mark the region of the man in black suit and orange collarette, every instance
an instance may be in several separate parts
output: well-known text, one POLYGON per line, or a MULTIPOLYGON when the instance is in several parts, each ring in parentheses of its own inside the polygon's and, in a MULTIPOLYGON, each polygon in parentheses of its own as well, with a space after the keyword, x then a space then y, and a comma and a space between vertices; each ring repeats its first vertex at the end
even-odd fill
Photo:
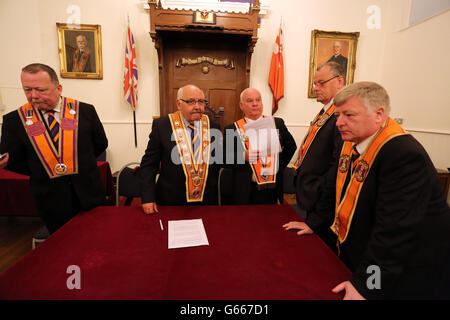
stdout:
POLYGON ((142 206, 144 213, 149 214, 158 212, 160 205, 216 205, 218 201, 217 188, 218 172, 219 166, 222 161, 216 153, 217 149, 221 152, 221 148, 216 145, 221 142, 216 139, 220 131, 219 125, 210 121, 208 116, 203 114, 206 102, 204 92, 194 85, 186 85, 178 90, 176 103, 178 111, 153 121, 152 127, 147 148, 143 157, 138 171, 141 182, 142 206), (156 177, 159 172, 159 177, 156 183, 156 177))
POLYGON ((108 147, 108 141, 103 127, 93 106, 61 95, 62 87, 54 70, 47 65, 36 63, 23 67, 21 75, 21 81, 28 103, 4 116, 3 120, 0 153, 9 153, 6 169, 22 174, 30 176, 30 187, 39 213, 50 233, 54 232, 78 213, 105 204, 105 194, 96 159, 108 147))
POLYGON ((257 89, 251 88, 247 88, 240 94, 240 107, 244 115, 241 119, 225 127, 224 140, 224 148, 225 166, 232 169, 232 178, 233 204, 239 205, 250 204, 270 204, 283 203, 283 172, 296 150, 296 144, 294 139, 285 125, 283 119, 276 117, 270 118, 273 122, 276 132, 267 132, 268 137, 272 134, 278 138, 281 149, 273 153, 264 155, 257 150, 253 150, 248 137, 251 133, 246 131, 245 126, 249 123, 267 117, 263 115, 263 107, 261 95, 257 89))
POLYGON ((332 217, 331 229, 336 235, 339 256, 353 272, 351 278, 332 289, 335 293, 345 290, 345 299, 450 299, 450 210, 440 186, 438 175, 426 151, 415 138, 389 117, 390 107, 389 96, 384 88, 373 82, 358 82, 344 88, 334 97, 336 124, 344 141, 339 159, 334 168, 334 178, 328 180, 316 214, 309 217, 301 228, 305 234, 312 233, 332 217))
MULTIPOLYGON (((345 84, 344 71, 341 65, 334 62, 330 62, 318 67, 314 75, 313 86, 317 101, 322 104, 322 108, 313 120, 300 146, 294 166, 296 170, 296 190, 297 210, 302 218, 305 219, 317 211, 317 206, 323 190, 327 176, 332 168, 334 162, 337 161, 338 154, 342 145, 342 140, 336 125, 334 98, 337 93, 345 84)), ((329 228, 323 228, 315 231, 330 248, 335 249, 335 240, 329 228)), ((299 222, 292 221, 283 226, 288 229, 295 229, 299 226, 299 222)))

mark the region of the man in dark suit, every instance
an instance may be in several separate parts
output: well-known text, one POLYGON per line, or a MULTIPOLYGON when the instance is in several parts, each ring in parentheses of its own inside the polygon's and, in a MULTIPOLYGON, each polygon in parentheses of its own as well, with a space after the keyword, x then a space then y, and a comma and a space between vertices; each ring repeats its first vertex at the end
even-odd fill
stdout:
POLYGON ((281 118, 273 118, 275 125, 281 148, 281 152, 276 149, 276 153, 269 156, 264 156, 255 150, 249 147, 248 134, 245 132, 244 125, 248 123, 262 118, 263 106, 260 92, 252 88, 247 88, 241 93, 240 100, 240 107, 245 117, 225 127, 224 144, 224 151, 226 166, 232 168, 233 198, 233 204, 276 204, 278 201, 283 204, 283 172, 296 150, 296 144, 294 139, 289 132, 281 118))
POLYGON ((335 41, 333 45, 334 55, 326 62, 335 62, 339 64, 343 67, 344 72, 343 75, 345 79, 345 77, 347 72, 348 58, 344 56, 341 54, 342 46, 341 42, 337 41, 335 41))
POLYGON ((340 91, 335 98, 337 125, 344 142, 339 160, 335 165, 334 179, 329 179, 319 205, 318 214, 310 217, 302 227, 305 234, 311 233, 321 227, 332 212, 333 220, 331 228, 336 235, 340 257, 353 272, 351 279, 338 285, 332 292, 345 291, 345 299, 427 299, 450 298, 450 211, 441 189, 437 173, 427 153, 415 138, 406 132, 389 117, 390 106, 388 94, 380 85, 372 82, 359 82, 348 86, 340 91))
MULTIPOLYGON (((313 120, 301 144, 294 166, 297 174, 296 179, 296 191, 297 207, 301 217, 305 219, 317 211, 317 204, 319 200, 328 174, 337 158, 342 145, 342 140, 335 124, 336 120, 334 113, 334 96, 345 85, 344 72, 343 67, 334 62, 330 62, 318 67, 315 73, 314 78, 313 86, 317 99, 323 106, 320 111, 313 120)), ((335 249, 335 241, 329 228, 325 228, 316 232, 331 248, 335 249)), ((287 229, 295 229, 299 226, 299 222, 290 222, 283 225, 287 229)))
POLYGON ((106 149, 108 142, 102 125, 93 106, 76 100, 61 96, 62 88, 54 69, 42 64, 31 64, 22 69, 21 78, 22 84, 28 103, 16 110, 5 115, 3 120, 0 152, 8 152, 9 156, 6 169, 30 176, 30 188, 36 204, 37 210, 51 234, 82 210, 88 210, 105 203, 104 189, 95 158, 106 149))
POLYGON ((220 138, 216 139, 220 133, 219 125, 210 121, 207 115, 203 114, 206 101, 203 91, 194 85, 187 85, 179 89, 177 96, 177 106, 179 111, 158 119, 154 120, 147 148, 141 162, 139 170, 139 176, 141 180, 142 206, 144 213, 149 214, 158 212, 158 205, 217 205, 217 189, 218 167, 222 161, 216 151, 221 151, 220 138), (159 172, 159 177, 156 183, 156 177, 159 172))

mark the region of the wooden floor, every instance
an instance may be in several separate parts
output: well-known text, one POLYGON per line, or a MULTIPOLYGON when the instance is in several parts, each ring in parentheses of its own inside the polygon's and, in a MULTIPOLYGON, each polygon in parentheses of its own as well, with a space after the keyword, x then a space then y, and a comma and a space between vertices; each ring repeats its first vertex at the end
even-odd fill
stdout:
POLYGON ((0 217, 0 274, 1 274, 12 266, 17 262, 27 253, 31 250, 32 240, 34 233, 42 227, 43 225, 42 221, 36 217, 0 217))

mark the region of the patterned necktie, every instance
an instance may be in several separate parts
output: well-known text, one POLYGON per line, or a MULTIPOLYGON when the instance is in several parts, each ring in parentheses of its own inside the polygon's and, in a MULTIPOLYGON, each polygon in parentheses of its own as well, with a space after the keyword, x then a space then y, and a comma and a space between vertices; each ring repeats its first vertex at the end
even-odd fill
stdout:
POLYGON ((359 161, 357 161, 360 156, 360 155, 356 148, 356 144, 354 144, 352 148, 351 165, 351 171, 352 175, 356 166, 359 161))
POLYGON ((360 155, 356 148, 356 144, 354 144, 352 148, 352 151, 350 163, 350 172, 348 172, 346 178, 341 194, 341 202, 348 187, 351 177, 358 162, 358 157, 359 159, 360 155))
POLYGON ((191 134, 192 146, 194 160, 197 164, 198 163, 199 149, 199 145, 198 140, 199 138, 198 131, 193 124, 189 123, 188 126, 191 130, 191 134))
POLYGON ((56 120, 54 116, 55 115, 55 111, 53 110, 51 111, 47 111, 48 119, 48 123, 50 134, 54 143, 54 144, 57 150, 58 148, 59 132, 59 128, 60 128, 59 124, 56 120))

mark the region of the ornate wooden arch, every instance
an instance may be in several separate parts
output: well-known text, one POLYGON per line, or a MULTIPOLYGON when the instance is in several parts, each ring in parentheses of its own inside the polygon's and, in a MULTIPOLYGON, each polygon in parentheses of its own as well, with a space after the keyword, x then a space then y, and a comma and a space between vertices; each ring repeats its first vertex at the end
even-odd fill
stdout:
POLYGON ((251 58, 257 40, 258 22, 260 7, 260 1, 256 0, 250 5, 247 13, 183 10, 175 9, 164 9, 159 1, 151 0, 148 2, 150 9, 150 35, 155 44, 158 56, 158 61, 160 92, 160 115, 163 116, 173 111, 175 107, 174 90, 181 86, 183 81, 178 79, 176 73, 189 73, 192 77, 192 82, 185 74, 178 76, 186 82, 195 84, 202 88, 210 100, 210 104, 214 99, 219 105, 211 105, 214 110, 212 119, 221 112, 225 114, 222 119, 216 119, 222 127, 230 122, 238 119, 241 115, 238 107, 239 95, 242 90, 249 86, 251 58), (196 76, 197 69, 184 70, 175 68, 193 68, 197 66, 206 75, 203 80, 201 72, 196 76), (237 75, 230 75, 233 71, 237 75))

